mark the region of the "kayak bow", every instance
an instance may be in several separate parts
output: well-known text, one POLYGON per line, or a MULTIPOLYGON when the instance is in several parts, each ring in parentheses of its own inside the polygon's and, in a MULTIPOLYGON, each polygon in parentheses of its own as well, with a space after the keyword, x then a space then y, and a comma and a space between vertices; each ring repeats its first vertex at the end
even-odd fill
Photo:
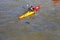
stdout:
POLYGON ((33 11, 29 11, 31 12, 28 12, 18 18, 20 18, 20 20, 22 20, 30 16, 35 14, 35 12, 33 11))

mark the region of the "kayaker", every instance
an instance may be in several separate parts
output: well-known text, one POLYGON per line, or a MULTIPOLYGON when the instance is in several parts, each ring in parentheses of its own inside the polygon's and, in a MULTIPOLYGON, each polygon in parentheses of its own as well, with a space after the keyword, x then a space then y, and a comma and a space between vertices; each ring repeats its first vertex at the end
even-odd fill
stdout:
MULTIPOLYGON (((19 18, 20 18, 20 22, 21 21, 28 17, 33 17, 33 15, 35 15, 37 11, 40 11, 38 10, 42 7, 39 5, 34 8, 33 6, 32 6, 28 8, 28 11, 30 12, 26 12, 23 16, 22 14, 19 18)), ((27 22, 26 22, 26 23, 30 24, 27 22)))
POLYGON ((34 7, 32 6, 28 8, 28 11, 33 11, 34 9, 34 7))

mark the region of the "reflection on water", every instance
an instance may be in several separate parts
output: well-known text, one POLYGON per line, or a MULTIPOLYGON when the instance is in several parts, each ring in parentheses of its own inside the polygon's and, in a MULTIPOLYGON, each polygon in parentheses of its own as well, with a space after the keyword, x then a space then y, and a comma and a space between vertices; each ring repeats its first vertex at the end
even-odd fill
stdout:
POLYGON ((36 0, 0 0, 0 40, 60 40, 59 36, 60 37, 59 33, 60 35, 60 13, 59 15, 60 12, 58 7, 57 6, 55 10, 51 9, 54 7, 50 5, 52 5, 52 1, 50 0, 49 1, 45 0, 38 0, 36 3, 36 0), (35 18, 31 20, 30 19, 26 19, 21 23, 23 24, 20 23, 19 18, 20 15, 24 15, 22 14, 26 11, 28 11, 22 7, 28 8, 30 6, 31 5, 32 5, 36 6, 40 4, 44 5, 43 6, 39 12, 36 12, 40 15, 35 16, 35 18), (30 24, 25 23, 26 21, 30 22, 30 24), (28 4, 30 5, 27 7, 27 3, 28 4))

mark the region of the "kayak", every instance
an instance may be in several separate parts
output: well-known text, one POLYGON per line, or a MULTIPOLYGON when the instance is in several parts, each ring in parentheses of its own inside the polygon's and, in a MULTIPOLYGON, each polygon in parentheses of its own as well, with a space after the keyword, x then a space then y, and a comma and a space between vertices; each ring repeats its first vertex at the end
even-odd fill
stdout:
POLYGON ((35 12, 34 11, 30 11, 28 12, 18 18, 20 18, 20 20, 22 20, 30 16, 35 14, 35 12))
POLYGON ((41 7, 41 5, 39 5, 36 7, 35 8, 33 11, 29 11, 23 15, 22 15, 18 18, 20 18, 20 22, 21 21, 26 18, 28 17, 32 17, 34 14, 35 16, 35 14, 41 7))

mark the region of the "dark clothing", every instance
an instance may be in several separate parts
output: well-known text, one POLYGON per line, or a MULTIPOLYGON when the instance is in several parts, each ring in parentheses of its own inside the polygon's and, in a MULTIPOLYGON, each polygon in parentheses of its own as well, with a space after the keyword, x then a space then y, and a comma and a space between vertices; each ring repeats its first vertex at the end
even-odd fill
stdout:
POLYGON ((34 9, 34 7, 32 6, 28 8, 28 11, 33 11, 34 9))

